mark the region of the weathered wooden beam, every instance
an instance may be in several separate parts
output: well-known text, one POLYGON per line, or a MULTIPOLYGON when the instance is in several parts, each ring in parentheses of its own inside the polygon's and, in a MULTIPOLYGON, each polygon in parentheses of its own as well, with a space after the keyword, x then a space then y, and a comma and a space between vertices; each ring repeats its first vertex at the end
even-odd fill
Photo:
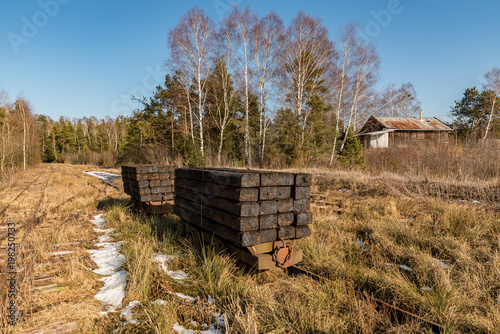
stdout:
POLYGON ((312 184, 312 175, 310 174, 299 173, 295 175, 295 186, 305 186, 310 187, 312 184))
POLYGON ((260 177, 258 173, 244 172, 235 172, 204 169, 182 168, 178 168, 175 173, 176 177, 180 177, 209 183, 213 183, 223 185, 246 188, 249 187, 256 187, 260 186, 260 177))
POLYGON ((275 200, 271 201, 264 201, 260 202, 260 209, 259 214, 262 215, 276 214, 278 212, 277 205, 277 201, 273 201, 275 200))
POLYGON ((277 208, 278 212, 293 212, 294 207, 293 206, 293 199, 289 198, 290 199, 286 199, 278 200, 277 203, 277 208))
POLYGON ((297 199, 299 200, 294 200, 294 211, 297 212, 305 212, 310 210, 310 199, 297 199))
POLYGON ((227 199, 215 196, 206 195, 199 192, 175 186, 175 195, 184 198, 190 200, 196 203, 202 203, 203 205, 212 207, 238 216, 246 217, 259 216, 260 205, 256 202, 240 202, 227 199))
POLYGON ((285 226, 293 224, 295 217, 293 212, 285 212, 281 213, 278 213, 277 217, 278 219, 278 225, 281 226, 285 226))
POLYGON ((260 187, 259 190, 259 200, 275 200, 286 199, 291 198, 291 187, 289 186, 276 186, 274 187, 260 187))
POLYGON ((296 213, 295 216, 295 225, 301 226, 302 225, 307 225, 311 223, 312 223, 312 214, 309 212, 302 212, 300 213, 296 213))
POLYGON ((196 212, 190 211, 175 204, 174 209, 174 213, 190 224, 197 226, 210 233, 213 233, 221 238, 234 243, 243 247, 248 247, 259 244, 276 240, 277 236, 277 230, 273 229, 256 231, 238 232, 226 226, 217 223, 206 217, 202 217, 198 214, 196 212))
POLYGON ((294 239, 296 236, 296 230, 295 226, 288 225, 286 226, 282 226, 278 228, 278 239, 294 239))
POLYGON ((273 214, 269 215, 262 215, 259 217, 260 225, 260 230, 269 229, 277 228, 278 226, 278 218, 276 214, 273 214))
POLYGON ((175 181, 175 185, 180 188, 189 189, 198 192, 202 192, 205 194, 207 194, 237 201, 247 202, 252 201, 258 201, 259 193, 259 188, 241 188, 230 186, 220 185, 213 183, 208 183, 203 184, 197 180, 192 180, 178 177, 175 181))
POLYGON ((303 187, 295 186, 293 190, 293 198, 296 199, 309 199, 310 197, 310 187, 303 187))
POLYGON ((236 231, 254 231, 259 230, 259 217, 242 217, 231 214, 224 211, 220 210, 207 206, 205 206, 200 203, 196 203, 186 199, 176 196, 175 195, 174 200, 175 205, 194 212, 202 216, 212 220, 217 223, 227 226, 236 231))
POLYGON ((307 237, 311 235, 311 231, 309 226, 307 225, 303 225, 305 226, 296 226, 295 229, 295 238, 299 238, 298 239, 307 237))

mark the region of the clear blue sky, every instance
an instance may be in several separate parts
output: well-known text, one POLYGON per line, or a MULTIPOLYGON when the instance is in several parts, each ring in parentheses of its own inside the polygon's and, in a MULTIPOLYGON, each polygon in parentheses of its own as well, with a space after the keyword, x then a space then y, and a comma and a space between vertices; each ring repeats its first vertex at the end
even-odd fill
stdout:
POLYGON ((166 36, 189 7, 197 5, 217 21, 231 5, 248 6, 262 16, 274 9, 287 25, 300 9, 315 17, 321 17, 334 41, 339 27, 351 21, 357 21, 365 34, 376 46, 382 62, 378 87, 383 88, 390 82, 400 84, 406 82, 413 83, 424 110, 424 116, 435 116, 445 121, 454 100, 460 99, 465 89, 472 86, 481 87, 483 75, 493 67, 500 67, 500 5, 499 1, 427 0, 352 0, 348 1, 232 0, 183 1, 149 0, 139 1, 119 0, 43 0, 39 1, 2 0, 0 4, 0 88, 8 92, 12 101, 20 91, 31 101, 36 113, 48 115, 52 118, 94 116, 100 118, 131 114, 134 106, 130 104, 130 95, 149 94, 166 72, 163 64, 169 53, 166 44, 166 36))

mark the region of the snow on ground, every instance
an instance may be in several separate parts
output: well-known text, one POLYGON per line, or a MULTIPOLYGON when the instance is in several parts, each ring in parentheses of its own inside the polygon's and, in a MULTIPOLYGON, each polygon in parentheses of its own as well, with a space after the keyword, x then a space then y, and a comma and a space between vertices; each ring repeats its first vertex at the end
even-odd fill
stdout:
POLYGON ((125 320, 123 324, 123 326, 129 323, 136 324, 139 322, 135 319, 134 318, 135 313, 132 312, 132 309, 137 306, 142 304, 138 301, 131 301, 121 312, 121 316, 125 318, 125 320))
POLYGON ((197 297, 191 297, 187 295, 182 294, 177 292, 178 293, 175 293, 178 297, 182 299, 191 303, 195 302, 197 299, 197 297))
POLYGON ((121 178, 121 175, 114 174, 105 172, 91 171, 84 171, 83 173, 99 178, 101 180, 109 182, 114 182, 112 181, 118 178, 121 178))
MULTIPOLYGON (((218 313, 212 313, 215 320, 210 326, 204 324, 203 327, 209 327, 205 330, 199 331, 202 334, 222 334, 225 332, 220 329, 216 329, 216 327, 225 328, 226 326, 226 320, 229 324, 229 319, 226 314, 221 315, 218 313)), ((179 334, 193 334, 199 332, 189 329, 187 329, 183 326, 176 323, 173 327, 174 331, 175 331, 179 334)), ((195 325, 199 325, 196 322, 195 325)))
POLYGON ((168 263, 177 257, 174 255, 167 255, 159 253, 155 253, 154 255, 153 253, 152 261, 158 264, 159 268, 168 275, 175 280, 183 280, 187 278, 188 274, 185 272, 181 270, 177 271, 172 271, 168 269, 168 263))
POLYGON ((102 229, 107 223, 100 213, 90 221, 97 227, 93 229, 99 233, 105 233, 99 237, 98 242, 93 246, 100 247, 97 249, 87 250, 91 255, 92 260, 97 264, 98 268, 92 271, 98 274, 107 276, 99 279, 104 282, 104 285, 95 296, 109 311, 113 311, 117 308, 121 307, 123 299, 126 293, 125 289, 126 285, 127 273, 123 270, 119 270, 126 260, 125 256, 119 252, 123 242, 109 242, 112 241, 110 234, 115 230, 111 229, 102 229))

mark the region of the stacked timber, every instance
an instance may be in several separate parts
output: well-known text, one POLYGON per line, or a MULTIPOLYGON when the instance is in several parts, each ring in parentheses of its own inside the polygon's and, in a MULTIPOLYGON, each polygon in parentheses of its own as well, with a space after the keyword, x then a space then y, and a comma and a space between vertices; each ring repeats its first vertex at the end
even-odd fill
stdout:
POLYGON ((122 166, 122 178, 124 186, 124 192, 132 197, 133 200, 143 203, 147 202, 166 201, 173 199, 174 181, 174 168, 166 165, 130 165, 126 166, 122 166))
POLYGON ((185 221, 217 236, 240 246, 246 247, 279 240, 290 240, 303 238, 309 236, 311 232, 308 225, 312 222, 312 215, 310 211, 310 188, 312 178, 311 174, 235 169, 191 168, 177 168, 175 171, 174 212, 185 221))

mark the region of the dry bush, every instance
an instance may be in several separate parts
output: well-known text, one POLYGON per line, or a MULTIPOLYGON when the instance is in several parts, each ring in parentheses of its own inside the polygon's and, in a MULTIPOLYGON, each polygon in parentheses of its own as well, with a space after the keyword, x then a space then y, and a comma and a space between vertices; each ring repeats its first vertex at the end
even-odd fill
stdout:
POLYGON ((372 149, 365 150, 366 159, 366 163, 372 174, 381 174, 389 172, 412 177, 419 177, 433 179, 443 179, 463 182, 472 181, 499 180, 500 176, 500 142, 491 140, 489 141, 480 141, 475 144, 469 144, 462 146, 445 146, 429 148, 420 147, 402 148, 372 149))
POLYGON ((89 165, 110 167, 116 165, 117 158, 115 153, 106 151, 102 153, 91 152, 77 153, 65 153, 62 158, 62 162, 69 164, 78 165, 83 165, 81 164, 89 165))

